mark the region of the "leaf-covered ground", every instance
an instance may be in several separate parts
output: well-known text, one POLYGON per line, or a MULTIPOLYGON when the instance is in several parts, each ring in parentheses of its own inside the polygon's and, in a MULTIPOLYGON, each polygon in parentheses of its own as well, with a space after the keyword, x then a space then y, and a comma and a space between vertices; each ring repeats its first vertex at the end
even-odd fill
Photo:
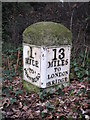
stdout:
POLYGON ((54 91, 51 88, 50 91, 46 91, 44 90, 38 93, 39 94, 33 93, 28 93, 28 92, 24 90, 22 82, 22 68, 23 64, 22 55, 22 47, 17 47, 19 48, 6 49, 6 51, 3 51, 2 60, 3 71, 2 80, 3 80, 2 85, 2 102, 3 108, 1 105, 0 107, 0 111, 2 108, 2 120, 51 120, 78 120, 88 120, 90 119, 89 114, 90 113, 89 106, 90 101, 89 100, 89 86, 90 88, 89 81, 89 70, 88 68, 90 60, 89 61, 88 53, 86 54, 83 50, 83 54, 80 53, 77 58, 79 59, 73 58, 71 59, 70 72, 70 84, 69 86, 64 88, 63 85, 61 90, 59 87, 56 87, 54 91))
POLYGON ((88 79, 86 78, 81 82, 80 82, 77 80, 73 80, 70 84, 70 86, 61 89, 57 87, 56 87, 55 91, 50 90, 48 92, 44 90, 44 91, 37 93, 39 94, 34 93, 30 93, 26 92, 23 88, 22 81, 21 77, 17 76, 12 78, 12 81, 7 80, 4 80, 3 85, 3 94, 2 92, 3 102, 2 100, 3 107, 2 109, 3 119, 10 120, 50 120, 74 120, 72 119, 79 120, 89 120, 89 111, 90 113, 89 106, 89 102, 90 102, 88 98, 89 96, 89 88, 88 79))

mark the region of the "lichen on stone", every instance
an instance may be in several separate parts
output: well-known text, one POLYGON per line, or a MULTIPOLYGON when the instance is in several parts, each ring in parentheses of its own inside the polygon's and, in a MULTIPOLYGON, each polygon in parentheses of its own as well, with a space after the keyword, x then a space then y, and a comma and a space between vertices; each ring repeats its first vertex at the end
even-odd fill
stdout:
POLYGON ((72 35, 71 31, 64 26, 58 23, 52 22, 40 22, 33 24, 26 28, 23 33, 23 40, 26 44, 27 43, 35 45, 40 45, 38 46, 42 45, 49 46, 62 45, 66 44, 64 45, 71 45, 72 43, 72 35))

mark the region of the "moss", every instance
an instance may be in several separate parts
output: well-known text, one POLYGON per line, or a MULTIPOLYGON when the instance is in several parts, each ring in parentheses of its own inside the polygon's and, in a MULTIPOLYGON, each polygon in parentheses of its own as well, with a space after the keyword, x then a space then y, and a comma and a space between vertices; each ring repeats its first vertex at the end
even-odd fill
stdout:
POLYGON ((33 85, 30 83, 24 80, 23 81, 23 86, 25 89, 27 91, 31 93, 33 92, 38 93, 40 90, 40 88, 36 87, 38 86, 33 85))
MULTIPOLYGON (((41 91, 46 90, 47 92, 51 90, 54 91, 56 91, 54 90, 58 87, 57 86, 61 88, 62 88, 62 84, 56 85, 46 88, 42 89, 44 88, 40 88, 34 85, 33 85, 30 83, 24 80, 23 81, 23 85, 24 89, 30 93, 34 92, 37 93, 41 91)), ((63 84, 64 87, 69 86, 69 84, 71 83, 67 82, 63 84)))
POLYGON ((35 45, 44 45, 49 46, 58 45, 62 45, 66 44, 67 46, 67 44, 71 45, 72 43, 72 35, 71 31, 62 25, 58 23, 50 22, 39 22, 34 24, 33 24, 26 28, 24 32, 23 33, 23 40, 25 43, 29 43, 35 45))

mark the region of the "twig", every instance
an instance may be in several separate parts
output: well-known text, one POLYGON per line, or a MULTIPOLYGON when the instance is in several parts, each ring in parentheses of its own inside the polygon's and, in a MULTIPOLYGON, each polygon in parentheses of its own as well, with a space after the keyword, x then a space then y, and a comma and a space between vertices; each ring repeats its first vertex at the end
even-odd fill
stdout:
MULTIPOLYGON (((88 27, 88 23, 87 23, 85 28, 85 32, 86 31, 88 27)), ((86 33, 84 33, 84 46, 85 44, 85 39, 86 33)))
POLYGON ((87 52, 87 48, 86 46, 85 54, 83 62, 83 68, 85 65, 85 60, 87 52))
POLYGON ((72 31, 72 25, 73 19, 74 9, 71 14, 70 26, 70 30, 72 31))
POLYGON ((90 49, 90 47, 84 44, 83 46, 84 46, 89 49, 90 49))
POLYGON ((16 73, 19 61, 20 51, 20 47, 18 50, 18 56, 16 65, 15 69, 15 73, 16 73))
POLYGON ((80 27, 77 38, 76 42, 77 44, 80 36, 81 31, 81 27, 80 27))

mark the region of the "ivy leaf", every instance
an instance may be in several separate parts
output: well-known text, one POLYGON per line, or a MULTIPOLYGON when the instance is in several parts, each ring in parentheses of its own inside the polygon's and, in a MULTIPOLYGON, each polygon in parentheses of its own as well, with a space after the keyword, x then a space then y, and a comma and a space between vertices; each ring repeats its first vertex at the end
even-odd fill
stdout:
POLYGON ((12 104, 16 102, 16 98, 10 98, 10 103, 12 104))

